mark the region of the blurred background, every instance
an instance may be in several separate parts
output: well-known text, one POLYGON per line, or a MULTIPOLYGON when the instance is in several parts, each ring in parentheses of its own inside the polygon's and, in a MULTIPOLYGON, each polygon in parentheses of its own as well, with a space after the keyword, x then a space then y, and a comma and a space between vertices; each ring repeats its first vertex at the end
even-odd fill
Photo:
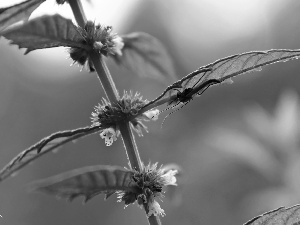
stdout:
MULTIPOLYGON (((179 181, 180 186, 175 194, 165 198, 161 205, 167 215, 162 220, 162 224, 222 224, 227 225, 242 224, 257 215, 280 206, 291 206, 300 202, 300 146, 299 142, 300 108, 299 100, 300 82, 300 61, 296 60, 265 67, 262 71, 235 78, 233 84, 214 86, 180 110, 168 117, 161 129, 161 123, 166 113, 161 115, 158 121, 147 124, 150 132, 142 137, 136 137, 144 162, 177 163, 184 169, 179 181)), ((123 34, 135 31, 144 31, 160 39, 173 57, 178 79, 201 66, 230 55, 254 50, 283 49, 300 49, 300 43, 300 2, 295 0, 202 0, 170 1, 149 0, 145 1, 131 0, 102 0, 83 3, 89 19, 113 26, 115 32, 123 34)), ((0 38, 0 168, 4 166, 16 155, 45 136, 60 130, 72 129, 89 125, 91 113, 104 94, 95 74, 71 65, 66 49, 61 48, 35 51, 25 56, 16 46, 9 46, 7 40, 0 38)), ((36 180, 88 165, 105 164, 127 166, 126 156, 120 139, 110 147, 106 147, 103 140, 96 134, 66 145, 56 154, 47 154, 23 170, 15 177, 0 183, 0 225, 45 225, 62 224, 66 225, 87 224, 95 225, 104 224, 147 224, 144 212, 136 206, 130 206, 124 209, 124 203, 116 203, 115 196, 104 202, 102 196, 96 197, 84 206, 79 198, 72 203, 39 193, 29 193, 26 185, 36 180)), ((124 90, 140 91, 145 98, 151 100, 164 90, 168 84, 159 80, 144 78, 116 65, 108 58, 108 64, 120 93, 124 90)), ((72 19, 68 6, 58 7, 52 0, 47 0, 31 17, 58 12, 72 19)), ((1 0, 2 7, 15 2, 1 0)))

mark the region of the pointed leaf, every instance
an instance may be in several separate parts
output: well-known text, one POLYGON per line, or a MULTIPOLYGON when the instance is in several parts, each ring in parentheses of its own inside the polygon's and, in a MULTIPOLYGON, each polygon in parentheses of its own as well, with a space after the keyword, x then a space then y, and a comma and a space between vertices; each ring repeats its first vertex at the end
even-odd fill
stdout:
POLYGON ((59 15, 55 15, 51 16, 45 16, 34 19, 23 25, 15 27, 4 32, 3 36, 8 39, 11 40, 11 44, 15 44, 19 46, 19 48, 27 48, 25 55, 31 51, 38 49, 57 47, 61 46, 87 48, 87 46, 81 43, 83 40, 83 38, 78 31, 76 27, 71 20, 65 18, 59 15))
POLYGON ((121 167, 113 166, 98 165, 96 166, 91 166, 78 169, 74 170, 39 181, 33 184, 33 189, 39 191, 55 195, 61 198, 65 198, 70 201, 79 196, 84 196, 85 200, 83 201, 86 202, 95 196, 102 193, 107 193, 111 195, 113 191, 114 192, 120 190, 126 191, 135 189, 132 183, 132 178, 133 172, 121 167))
POLYGON ((252 219, 243 225, 295 225, 300 223, 300 205, 296 205, 289 208, 280 207, 280 208, 271 211, 263 214, 252 219))
POLYGON ((175 80, 175 71, 171 57, 163 45, 159 40, 152 36, 146 33, 136 32, 121 36, 123 40, 124 44, 122 51, 122 56, 115 55, 114 58, 118 64, 122 64, 126 67, 133 71, 137 74, 141 76, 153 78, 158 79, 170 80, 175 80))
POLYGON ((106 191, 105 196, 105 200, 106 200, 114 194, 117 192, 114 190, 109 190, 111 191, 106 191))
POLYGON ((0 181, 2 181, 8 177, 14 175, 19 170, 34 160, 49 152, 57 150, 57 148, 67 143, 88 135, 98 132, 99 130, 104 128, 93 126, 95 127, 88 127, 71 130, 63 131, 55 133, 43 139, 37 143, 25 150, 19 154, 9 163, 0 171, 0 181))
POLYGON ((0 31, 13 24, 21 20, 28 20, 31 14, 39 5, 45 1, 46 0, 29 0, 18 4, 4 8, 0 8, 0 31))
POLYGON ((182 103, 187 104, 195 95, 201 95, 209 86, 226 81, 231 82, 231 78, 248 72, 260 71, 261 67, 279 62, 285 62, 289 60, 300 58, 300 50, 275 49, 263 52, 249 52, 235 55, 220 59, 197 70, 189 74, 180 80, 169 86, 167 88, 160 96, 146 104, 140 112, 141 113, 162 104, 175 102, 176 104, 182 103))

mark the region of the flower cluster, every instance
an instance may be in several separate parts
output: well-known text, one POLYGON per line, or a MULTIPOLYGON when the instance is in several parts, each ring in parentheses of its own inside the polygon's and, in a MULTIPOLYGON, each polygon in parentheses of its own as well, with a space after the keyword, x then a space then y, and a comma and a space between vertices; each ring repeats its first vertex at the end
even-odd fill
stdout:
POLYGON ((149 102, 147 100, 143 100, 139 93, 134 94, 130 91, 129 93, 125 91, 123 97, 115 104, 111 104, 110 102, 103 98, 102 102, 98 104, 95 108, 95 110, 92 114, 92 122, 95 127, 101 125, 109 128, 103 129, 99 136, 104 139, 107 146, 109 146, 116 140, 120 133, 118 126, 119 123, 123 121, 129 121, 132 129, 140 136, 143 136, 142 130, 148 132, 147 128, 143 123, 143 121, 157 120, 159 112, 159 109, 150 110, 142 114, 138 114, 141 108, 149 102))
POLYGON ((132 204, 136 202, 140 205, 146 205, 148 209, 148 216, 152 215, 156 216, 160 215, 163 216, 165 215, 164 211, 159 204, 155 199, 160 199, 165 196, 162 194, 164 186, 173 185, 177 186, 176 179, 175 175, 177 174, 177 170, 170 170, 166 171, 162 166, 157 167, 157 163, 151 165, 150 162, 147 166, 143 166, 142 172, 135 172, 132 179, 135 187, 134 191, 120 191, 118 194, 119 202, 124 201, 126 206, 132 204))
MULTIPOLYGON (((91 50, 95 50, 105 56, 111 55, 115 55, 122 56, 122 48, 124 47, 124 43, 122 38, 116 34, 112 33, 112 26, 107 26, 95 25, 92 21, 88 21, 83 29, 79 27, 78 30, 82 37, 82 44, 88 46, 91 50)), ((95 70, 92 62, 89 56, 90 51, 86 49, 77 47, 72 47, 69 51, 71 58, 76 62, 81 65, 89 64, 88 65, 91 72, 95 70)))

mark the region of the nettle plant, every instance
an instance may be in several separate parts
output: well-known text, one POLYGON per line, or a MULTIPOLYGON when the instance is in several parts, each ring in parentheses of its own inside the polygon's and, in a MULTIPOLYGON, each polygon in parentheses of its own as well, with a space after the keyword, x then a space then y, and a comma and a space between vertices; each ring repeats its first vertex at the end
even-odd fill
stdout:
MULTIPOLYGON (((77 26, 70 20, 59 15, 45 16, 27 21, 31 14, 44 0, 29 0, 22 3, 5 8, 0 8, 0 35, 9 40, 20 48, 26 48, 25 55, 33 50, 56 47, 68 47, 70 57, 73 61, 97 75, 106 95, 96 107, 92 115, 92 124, 86 127, 54 133, 23 151, 4 167, 0 172, 0 181, 4 180, 31 162, 71 141, 98 133, 108 147, 118 138, 122 138, 128 161, 128 167, 100 165, 81 168, 36 182, 33 186, 35 190, 44 192, 71 200, 82 195, 86 201, 101 193, 107 198, 114 194, 118 195, 119 202, 124 202, 125 206, 132 204, 136 204, 145 210, 146 216, 150 225, 161 224, 160 217, 166 215, 159 203, 163 197, 168 185, 177 186, 176 176, 180 167, 173 164, 163 166, 158 163, 145 163, 141 160, 134 136, 134 131, 140 137, 148 129, 143 123, 156 120, 161 112, 155 107, 166 105, 166 110, 172 110, 169 115, 187 104, 196 97, 202 94, 207 88, 225 83, 232 83, 231 78, 249 72, 260 71, 263 66, 300 58, 300 50, 275 49, 267 51, 256 51, 239 54, 220 59, 210 64, 203 66, 167 87, 160 96, 150 101, 144 100, 140 94, 126 91, 120 96, 104 60, 105 57, 112 57, 117 64, 121 64, 139 73, 145 73, 149 76, 159 77, 174 76, 175 72, 169 55, 161 43, 154 37, 148 34, 139 32, 123 35, 118 35, 113 32, 111 26, 105 26, 91 21, 87 21, 80 0, 56 0, 57 4, 69 4, 76 20, 77 26), (26 21, 21 25, 9 27, 13 24, 22 20, 26 21)), ((256 217, 245 223, 249 225, 276 224, 300 224, 300 206, 296 205, 289 208, 282 207, 256 217)))

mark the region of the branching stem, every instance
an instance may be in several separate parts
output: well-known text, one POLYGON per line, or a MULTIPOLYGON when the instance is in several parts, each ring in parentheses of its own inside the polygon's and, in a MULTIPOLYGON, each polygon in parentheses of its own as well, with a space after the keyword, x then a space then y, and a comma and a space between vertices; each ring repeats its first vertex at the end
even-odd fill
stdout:
MULTIPOLYGON (((105 63, 101 54, 95 51, 90 52, 90 57, 93 63, 99 79, 109 101, 113 103, 118 101, 119 97, 118 92, 108 69, 105 63)), ((142 162, 140 158, 138 150, 129 122, 124 122, 119 124, 119 126, 129 163, 132 168, 138 171, 142 171, 142 162)), ((80 0, 68 0, 76 20, 79 26, 84 27, 86 22, 86 17, 80 0)), ((151 215, 150 217, 147 217, 150 225, 162 225, 158 216, 151 215)), ((147 204, 144 204, 144 209, 148 215, 149 210, 147 204)))

